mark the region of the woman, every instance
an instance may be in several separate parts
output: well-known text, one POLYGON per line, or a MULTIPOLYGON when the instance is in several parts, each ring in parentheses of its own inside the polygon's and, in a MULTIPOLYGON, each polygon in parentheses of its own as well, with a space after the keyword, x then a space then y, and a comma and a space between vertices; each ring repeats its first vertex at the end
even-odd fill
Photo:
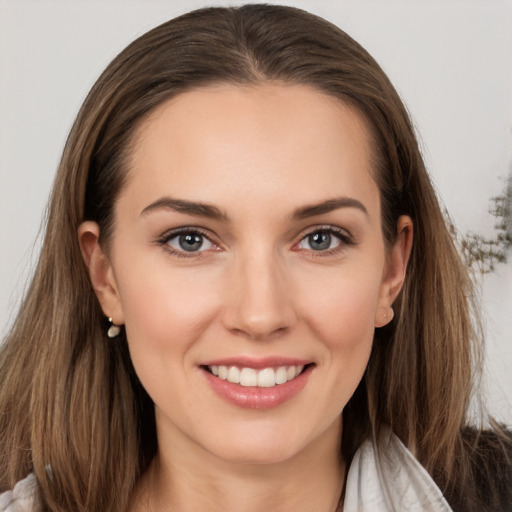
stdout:
POLYGON ((0 506, 7 510, 135 510, 505 510, 510 509, 511 443, 504 431, 481 432, 466 425, 470 396, 480 362, 480 337, 471 324, 471 283, 451 239, 420 154, 406 110, 382 70, 359 45, 339 29, 312 15, 287 7, 250 5, 238 8, 198 10, 166 23, 137 39, 108 66, 87 97, 68 138, 52 195, 46 237, 34 279, 0 357, 0 411, 1 490, 0 506))

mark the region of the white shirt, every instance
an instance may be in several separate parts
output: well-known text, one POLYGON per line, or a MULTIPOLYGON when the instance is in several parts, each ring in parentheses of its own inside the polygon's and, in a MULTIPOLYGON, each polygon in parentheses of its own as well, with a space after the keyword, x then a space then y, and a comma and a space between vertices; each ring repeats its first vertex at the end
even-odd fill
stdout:
POLYGON ((12 491, 8 491, 0 494, 0 512, 40 512, 41 508, 39 504, 37 480, 34 474, 31 474, 16 484, 12 491))

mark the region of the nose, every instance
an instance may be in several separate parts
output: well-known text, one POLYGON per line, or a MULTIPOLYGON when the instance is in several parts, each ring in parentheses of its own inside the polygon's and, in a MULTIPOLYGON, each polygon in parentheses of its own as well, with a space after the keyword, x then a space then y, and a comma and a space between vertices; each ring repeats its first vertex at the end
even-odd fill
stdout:
POLYGON ((269 254, 252 255, 238 258, 230 275, 228 293, 229 297, 224 312, 224 325, 228 330, 252 339, 259 340, 269 339, 290 330, 296 320, 296 316, 291 295, 292 292, 284 263, 269 250, 269 254))

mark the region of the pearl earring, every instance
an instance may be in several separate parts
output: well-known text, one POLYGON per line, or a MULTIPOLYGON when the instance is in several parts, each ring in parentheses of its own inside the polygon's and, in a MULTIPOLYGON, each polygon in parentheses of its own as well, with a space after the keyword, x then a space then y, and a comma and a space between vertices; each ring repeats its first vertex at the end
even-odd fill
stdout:
POLYGON ((110 324, 107 333, 108 338, 113 338, 117 337, 120 333, 122 328, 118 325, 114 324, 113 319, 109 316, 108 320, 110 324))

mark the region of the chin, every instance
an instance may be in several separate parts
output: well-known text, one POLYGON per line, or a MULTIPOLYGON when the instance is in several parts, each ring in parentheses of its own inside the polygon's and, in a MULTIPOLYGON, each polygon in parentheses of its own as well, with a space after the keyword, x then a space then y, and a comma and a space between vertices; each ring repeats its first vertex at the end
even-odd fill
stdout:
POLYGON ((211 437, 209 451, 217 457, 229 463, 263 465, 280 464, 295 458, 315 445, 315 437, 310 432, 302 431, 281 425, 275 425, 265 428, 245 429, 243 433, 239 430, 235 432, 224 432, 217 437, 217 442, 211 443, 211 437))
POLYGON ((256 446, 252 444, 249 446, 245 444, 235 447, 231 446, 229 450, 215 450, 218 457, 231 464, 254 465, 271 465, 284 463, 294 458, 301 450, 290 446, 288 447, 281 446, 277 447, 260 444, 256 446))

